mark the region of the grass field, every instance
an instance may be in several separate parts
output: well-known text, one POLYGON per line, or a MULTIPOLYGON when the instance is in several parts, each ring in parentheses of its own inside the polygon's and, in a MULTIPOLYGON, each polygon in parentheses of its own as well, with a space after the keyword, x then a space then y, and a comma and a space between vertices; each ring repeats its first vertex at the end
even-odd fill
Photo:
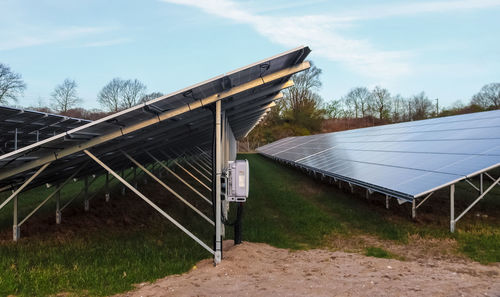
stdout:
MULTIPOLYGON (((104 296, 132 289, 134 284, 153 280, 169 274, 187 271, 199 260, 211 256, 143 202, 130 194, 121 197, 119 187, 114 187, 111 203, 105 203, 101 192, 91 202, 91 212, 84 213, 81 199, 76 201, 63 214, 63 224, 55 225, 53 200, 21 228, 21 240, 17 243, 11 242, 12 215, 10 209, 0 210, 0 295, 41 296, 66 292, 79 296, 104 296)), ((256 154, 246 154, 239 157, 249 159, 251 168, 251 192, 244 210, 243 240, 268 243, 278 247, 294 249, 322 248, 349 249, 353 240, 363 236, 405 247, 413 244, 415 237, 456 242, 457 248, 450 252, 484 263, 500 262, 499 190, 483 201, 457 225, 458 231, 454 234, 448 233, 448 225, 446 192, 438 193, 418 214, 418 220, 414 222, 409 217, 409 205, 393 203, 388 211, 383 208, 383 200, 376 196, 368 200, 315 180, 292 168, 288 168, 256 154)), ((165 210, 210 244, 212 230, 192 212, 179 204, 150 180, 142 190, 165 210)), ((21 218, 49 193, 49 189, 39 189, 20 196, 21 218)), ((371 256, 404 259, 406 255, 391 252, 376 242, 355 251, 371 256)), ((78 181, 68 186, 63 194, 64 200, 79 192, 81 185, 78 181)), ((465 187, 459 186, 457 190, 457 205, 461 208, 461 199, 472 199, 465 187)), ((91 192, 97 190, 103 183, 102 178, 95 181, 91 192)), ((192 202, 197 197, 187 196, 192 202)))

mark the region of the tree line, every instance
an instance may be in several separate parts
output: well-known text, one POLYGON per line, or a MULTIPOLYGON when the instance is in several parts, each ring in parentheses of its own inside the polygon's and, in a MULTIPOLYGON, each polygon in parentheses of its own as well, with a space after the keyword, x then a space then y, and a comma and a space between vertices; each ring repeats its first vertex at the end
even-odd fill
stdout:
MULTIPOLYGON (((294 85, 283 91, 284 95, 271 110, 263 121, 250 133, 245 141, 253 148, 284 137, 296 135, 303 135, 383 124, 424 119, 434 117, 496 109, 500 108, 500 83, 490 83, 485 85, 474 95, 467 104, 456 103, 450 107, 440 107, 437 99, 432 100, 423 92, 407 97, 392 94, 388 89, 378 86, 371 89, 361 86, 352 88, 341 98, 325 102, 318 93, 322 85, 320 77, 323 71, 312 63, 310 68, 293 76, 294 85)), ((128 79, 114 78, 101 89, 97 96, 97 100, 103 109, 88 110, 80 107, 83 102, 77 91, 78 85, 75 80, 67 78, 62 83, 55 86, 50 96, 50 107, 39 106, 30 108, 47 112, 56 112, 60 114, 94 120, 113 112, 128 108, 164 95, 159 92, 147 93, 147 86, 136 79, 128 79)), ((27 87, 20 74, 13 71, 7 65, 0 63, 0 104, 16 103, 27 87)))
POLYGON ((398 94, 394 95, 387 89, 377 85, 372 89, 361 86, 353 88, 340 98, 325 102, 318 93, 322 84, 320 79, 321 69, 312 64, 311 68, 293 76, 294 85, 283 92, 284 96, 276 102, 276 107, 271 110, 266 117, 242 142, 241 149, 246 150, 252 150, 262 145, 285 137, 337 131, 342 130, 384 124, 415 120, 496 109, 500 109, 500 83, 490 83, 485 85, 465 104, 459 101, 448 107, 440 107, 438 99, 431 99, 423 92, 407 97, 398 94))
MULTIPOLYGON (((61 84, 56 85, 50 95, 50 106, 38 106, 29 108, 46 112, 55 112, 63 115, 86 118, 94 120, 107 114, 132 107, 142 102, 148 101, 163 95, 162 93, 158 92, 147 93, 147 86, 137 79, 128 79, 114 78, 101 89, 97 96, 97 100, 103 110, 95 109, 87 110, 81 107, 83 100, 78 93, 78 85, 76 81, 67 77, 61 84)), ((23 80, 21 74, 15 72, 7 65, 0 63, 0 104, 6 105, 18 102, 18 97, 22 96, 27 86, 23 80)))

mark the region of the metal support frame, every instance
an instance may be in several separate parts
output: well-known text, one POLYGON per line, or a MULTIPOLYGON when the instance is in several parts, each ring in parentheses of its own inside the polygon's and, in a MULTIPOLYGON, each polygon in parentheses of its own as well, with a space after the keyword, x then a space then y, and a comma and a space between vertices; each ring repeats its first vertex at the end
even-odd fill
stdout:
POLYGON ((149 152, 146 151, 147 154, 156 162, 168 172, 173 176, 175 177, 189 188, 204 200, 211 205, 213 204, 207 197, 202 194, 188 183, 173 171, 167 166, 161 162, 149 152))
POLYGON ((389 195, 386 195, 385 198, 385 205, 386 209, 389 209, 389 202, 390 198, 389 195))
POLYGON ((449 192, 450 198, 450 232, 454 232, 455 230, 455 222, 456 224, 454 212, 455 211, 454 204, 455 186, 455 183, 450 186, 450 194, 449 192))
POLYGON ((19 223, 19 227, 23 224, 54 196, 56 196, 56 224, 60 224, 61 220, 60 199, 60 193, 61 189, 77 175, 88 163, 88 161, 81 166, 62 183, 57 185, 55 190, 51 193, 37 206, 19 223))
POLYGON ((210 177, 209 177, 204 174, 189 162, 190 161, 184 160, 185 163, 199 174, 204 178, 209 181, 212 181, 210 177))
POLYGON ((166 218, 177 227, 185 233, 212 254, 215 254, 214 250, 213 250, 206 244, 187 229, 174 219, 149 199, 143 194, 131 185, 118 174, 109 167, 90 152, 87 150, 83 151, 98 164, 111 174, 124 185, 128 188, 147 203, 166 218))
POLYGON ((88 195, 89 191, 88 174, 84 179, 84 209, 85 211, 89 211, 89 199, 88 195))
POLYGON ((203 213, 186 200, 180 195, 168 186, 151 172, 142 165, 128 154, 126 152, 122 151, 121 152, 121 153, 147 174, 177 198, 194 211, 198 214, 204 219, 208 222, 213 225, 215 225, 214 222, 203 213))
POLYGON ((109 202, 110 198, 109 183, 109 172, 106 172, 105 177, 105 202, 109 202))
POLYGON ((493 183, 476 198, 462 213, 455 218, 454 215, 454 195, 455 185, 451 185, 450 188, 450 231, 453 232, 455 231, 455 226, 458 221, 475 205, 492 189, 500 183, 500 177, 495 180, 489 174, 485 173, 488 176, 493 180, 493 183))
POLYGON ((0 205, 1 210, 6 204, 12 200, 14 200, 13 203, 13 240, 16 241, 20 238, 20 229, 18 223, 18 194, 36 178, 40 174, 52 163, 47 163, 42 166, 29 178, 17 189, 0 205))
POLYGON ((214 266, 221 262, 222 258, 222 239, 221 200, 221 175, 222 177, 221 154, 221 100, 215 102, 215 115, 214 113, 215 121, 215 145, 214 143, 215 151, 215 181, 213 181, 215 185, 215 215, 215 239, 214 262, 214 266))
POLYGON ((176 166, 180 168, 190 176, 194 179, 201 185, 211 192, 212 190, 211 188, 204 183, 189 171, 186 169, 175 160, 173 162, 176 166))

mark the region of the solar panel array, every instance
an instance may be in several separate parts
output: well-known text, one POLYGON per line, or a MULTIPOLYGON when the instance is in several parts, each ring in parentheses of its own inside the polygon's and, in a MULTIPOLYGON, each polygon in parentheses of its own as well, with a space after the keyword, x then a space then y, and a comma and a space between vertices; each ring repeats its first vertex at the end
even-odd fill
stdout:
POLYGON ((90 122, 89 120, 75 118, 48 113, 10 107, 0 106, 0 155, 22 147, 30 145, 36 142, 70 130, 90 122))
POLYGON ((399 198, 411 200, 485 171, 500 166, 500 110, 431 119, 308 136, 286 138, 256 149, 261 154, 305 168, 379 192, 399 198))
MULTIPOLYGON (((78 127, 68 131, 64 129, 57 131, 57 135, 13 151, 0 155, 0 189, 10 186, 18 185, 31 176, 39 166, 52 161, 50 166, 31 183, 30 188, 45 183, 55 183, 62 180, 89 159, 82 150, 88 148, 104 162, 117 170, 129 167, 129 163, 120 151, 125 151, 140 161, 144 158, 149 158, 143 153, 146 149, 152 151, 160 149, 182 152, 196 146, 211 146, 213 135, 213 114, 210 106, 202 104, 222 98, 222 110, 227 117, 232 131, 236 139, 243 137, 249 132, 266 112, 270 103, 277 99, 282 89, 291 85, 290 78, 293 73, 304 70, 306 66, 303 62, 311 50, 307 47, 300 47, 178 91, 78 127)), ((103 168, 91 161, 79 176, 102 172, 103 168)))

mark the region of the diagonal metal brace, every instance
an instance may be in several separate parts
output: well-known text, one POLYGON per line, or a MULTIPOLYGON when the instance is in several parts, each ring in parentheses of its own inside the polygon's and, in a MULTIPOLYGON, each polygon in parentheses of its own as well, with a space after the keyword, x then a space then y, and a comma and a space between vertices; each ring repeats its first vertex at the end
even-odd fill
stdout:
POLYGON ((164 211, 144 195, 139 191, 131 185, 118 174, 110 168, 95 156, 87 150, 84 150, 85 153, 97 163, 111 174, 118 180, 147 203, 161 214, 177 227, 180 229, 199 244, 208 251, 212 254, 216 254, 211 248, 183 226, 164 211))

